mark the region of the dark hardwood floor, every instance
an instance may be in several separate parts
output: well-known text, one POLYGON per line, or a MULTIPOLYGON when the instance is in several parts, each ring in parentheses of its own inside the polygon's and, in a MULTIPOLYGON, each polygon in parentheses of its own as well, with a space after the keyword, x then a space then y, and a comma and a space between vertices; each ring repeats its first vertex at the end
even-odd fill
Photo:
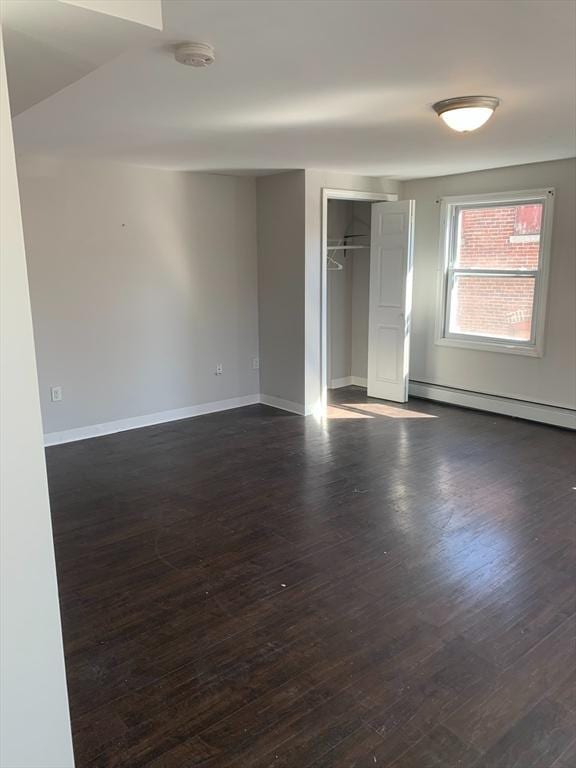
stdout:
POLYGON ((229 768, 566 768, 576 765, 574 434, 559 429, 412 399, 406 407, 367 399, 361 389, 338 390, 326 425, 260 405, 51 448, 47 455, 77 768, 229 768))

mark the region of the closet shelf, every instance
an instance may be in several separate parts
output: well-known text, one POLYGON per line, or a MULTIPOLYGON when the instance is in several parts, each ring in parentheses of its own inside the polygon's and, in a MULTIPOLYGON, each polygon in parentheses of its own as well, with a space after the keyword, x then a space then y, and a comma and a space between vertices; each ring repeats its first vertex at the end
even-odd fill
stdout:
POLYGON ((327 250, 347 250, 364 249, 368 249, 371 247, 367 245, 337 245, 333 246, 329 245, 328 246, 327 250))

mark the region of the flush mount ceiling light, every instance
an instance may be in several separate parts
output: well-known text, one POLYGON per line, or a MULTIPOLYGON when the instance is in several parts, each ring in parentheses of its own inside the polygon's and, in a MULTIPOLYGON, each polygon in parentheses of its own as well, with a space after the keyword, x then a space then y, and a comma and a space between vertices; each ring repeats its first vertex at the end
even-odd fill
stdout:
POLYGON ((476 130, 489 120, 500 102, 498 98, 489 96, 467 96, 443 100, 432 105, 435 111, 449 127, 458 132, 468 132, 476 130))
POLYGON ((213 47, 206 43, 187 42, 179 44, 175 48, 175 57, 176 61, 187 66, 200 67, 206 67, 213 63, 215 59, 215 52, 213 47))

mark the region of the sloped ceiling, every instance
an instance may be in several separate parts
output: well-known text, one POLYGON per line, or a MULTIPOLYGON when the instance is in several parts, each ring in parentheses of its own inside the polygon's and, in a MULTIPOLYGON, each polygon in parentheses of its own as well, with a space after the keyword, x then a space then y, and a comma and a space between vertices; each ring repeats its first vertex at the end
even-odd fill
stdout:
POLYGON ((105 4, 101 0, 3 0, 1 10, 12 115, 16 115, 66 87, 132 47, 153 44, 158 40, 159 31, 138 23, 138 6, 146 12, 143 17, 148 22, 160 16, 160 0, 116 0, 105 4), (120 17, 109 11, 113 9, 124 13, 120 17), (103 15, 100 6, 110 9, 103 15), (151 13, 155 8, 157 12, 155 17, 151 13), (131 18, 127 17, 131 9, 131 18))

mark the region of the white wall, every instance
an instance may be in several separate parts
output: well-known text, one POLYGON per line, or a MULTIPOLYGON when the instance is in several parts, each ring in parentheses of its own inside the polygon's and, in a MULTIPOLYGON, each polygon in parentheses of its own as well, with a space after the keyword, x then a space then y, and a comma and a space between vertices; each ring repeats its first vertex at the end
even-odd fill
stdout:
POLYGON ((54 433, 259 393, 259 375, 251 363, 258 354, 256 218, 255 182, 252 178, 152 170, 114 163, 79 162, 50 158, 21 157, 18 162, 43 415, 45 432, 54 433), (50 386, 63 386, 63 402, 50 402, 50 386), (215 377, 216 364, 223 363, 224 375, 215 377))
POLYGON ((319 412, 321 405, 322 388, 321 377, 321 233, 322 209, 322 190, 324 187, 369 192, 399 193, 401 183, 388 179, 359 176, 341 173, 315 170, 305 170, 305 188, 306 204, 305 227, 305 329, 306 344, 303 353, 305 360, 305 405, 307 413, 319 412))
POLYGON ((304 249, 304 171, 295 171, 262 177, 257 180, 258 214, 258 258, 261 391, 266 398, 283 401, 286 406, 298 411, 304 408, 304 360, 305 338, 304 315, 305 278, 304 249))
POLYGON ((410 379, 418 381, 570 408, 576 407, 576 239, 575 235, 576 185, 576 160, 572 159, 406 182, 402 186, 402 198, 416 200, 413 313, 411 344, 410 379), (436 202, 441 196, 508 191, 552 187, 556 188, 544 356, 540 358, 444 347, 435 344, 435 321, 438 305, 436 288, 439 265, 440 206, 436 202))
POLYGON ((5 73, 3 47, 0 42, 0 396, 1 426, 0 447, 0 545, 1 678, 0 691, 0 765, 4 768, 68 768, 74 765, 68 706, 51 526, 44 456, 30 305, 12 134, 5 73))

